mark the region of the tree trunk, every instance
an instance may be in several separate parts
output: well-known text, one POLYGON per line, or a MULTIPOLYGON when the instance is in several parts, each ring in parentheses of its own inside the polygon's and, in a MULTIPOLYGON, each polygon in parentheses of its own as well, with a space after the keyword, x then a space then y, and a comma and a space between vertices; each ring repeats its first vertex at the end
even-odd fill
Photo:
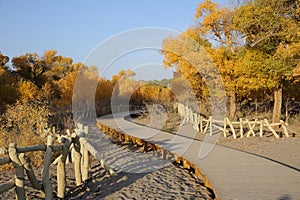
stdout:
POLYGON ((255 115, 257 118, 258 114, 258 99, 256 97, 255 102, 255 115))
POLYGON ((281 122, 280 121, 281 117, 282 101, 282 87, 280 86, 279 88, 274 91, 274 103, 273 114, 273 118, 272 122, 275 123, 281 122))
POLYGON ((229 116, 230 120, 231 120, 235 119, 236 109, 236 96, 235 91, 230 91, 229 96, 229 116))
POLYGON ((289 121, 289 98, 287 98, 285 105, 285 122, 288 123, 289 121))

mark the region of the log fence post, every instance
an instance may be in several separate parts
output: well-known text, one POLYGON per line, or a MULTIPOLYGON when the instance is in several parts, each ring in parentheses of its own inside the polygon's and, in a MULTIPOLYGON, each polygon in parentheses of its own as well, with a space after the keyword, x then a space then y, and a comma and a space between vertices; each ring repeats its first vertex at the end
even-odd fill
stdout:
POLYGON ((200 132, 203 133, 203 117, 204 116, 200 115, 200 132))
POLYGON ((74 168, 75 177, 76 185, 77 186, 81 185, 82 181, 81 166, 81 148, 79 140, 79 138, 76 133, 72 135, 73 145, 74 145, 71 151, 72 151, 74 168))
POLYGON ((223 131, 223 135, 226 139, 227 135, 227 118, 224 118, 223 131))
POLYGON ((260 120, 260 124, 259 135, 261 137, 263 137, 263 127, 264 123, 263 125, 263 120, 260 120))
POLYGON ((45 195, 45 200, 52 200, 53 198, 53 189, 49 175, 49 170, 51 162, 53 140, 53 136, 52 135, 48 135, 47 140, 47 146, 44 159, 44 164, 42 172, 42 179, 45 195))
POLYGON ((210 127, 210 136, 214 135, 213 134, 213 121, 212 116, 209 117, 210 127))
POLYGON ((243 138, 243 120, 244 119, 240 118, 240 137, 243 138))
MULTIPOLYGON (((89 152, 88 150, 83 143, 79 139, 80 143, 81 157, 81 169, 82 181, 86 181, 88 179, 89 163, 89 152)), ((81 126, 80 132, 81 130, 81 133, 79 133, 79 137, 84 137, 87 133, 88 135, 88 127, 83 127, 83 125, 79 125, 81 126)))
POLYGON ((277 140, 279 138, 279 136, 273 128, 272 128, 267 119, 264 120, 265 124, 268 128, 274 135, 277 140))
POLYGON ((284 121, 280 120, 281 125, 283 129, 283 131, 286 137, 289 137, 288 131, 286 125, 286 123, 284 121))
POLYGON ((18 156, 16 148, 16 143, 10 143, 9 146, 8 152, 11 160, 15 169, 15 174, 16 198, 18 200, 25 200, 26 198, 24 187, 24 169, 18 156))
POLYGON ((29 158, 26 157, 24 153, 21 153, 19 156, 19 158, 26 172, 28 178, 33 188, 38 190, 43 191, 43 185, 37 180, 31 165, 30 162, 29 158))
POLYGON ((64 198, 65 194, 66 182, 66 165, 65 167, 67 157, 69 152, 69 148, 71 143, 71 139, 68 137, 59 137, 59 142, 64 144, 61 155, 58 160, 57 167, 57 196, 60 198, 64 198))

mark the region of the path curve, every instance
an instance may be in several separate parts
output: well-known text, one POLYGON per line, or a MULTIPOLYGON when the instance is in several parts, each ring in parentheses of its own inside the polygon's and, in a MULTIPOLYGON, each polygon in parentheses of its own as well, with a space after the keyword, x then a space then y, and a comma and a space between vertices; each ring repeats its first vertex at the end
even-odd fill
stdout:
MULTIPOLYGON (((193 142, 185 151, 182 156, 186 159, 195 164, 206 176, 212 185, 217 195, 218 199, 223 200, 232 200, 236 199, 243 200, 252 200, 256 199, 271 200, 289 200, 300 199, 300 172, 296 170, 272 161, 260 157, 236 150, 217 145, 213 147, 213 149, 206 157, 199 159, 199 152, 200 148, 204 143, 207 148, 210 144, 196 140, 190 141, 186 140, 193 140, 186 136, 183 142, 170 145, 170 142, 174 139, 174 135, 166 132, 160 131, 159 132, 155 129, 133 123, 124 119, 129 112, 125 112, 112 115, 106 115, 98 119, 101 123, 119 131, 122 126, 122 131, 127 134, 132 136, 137 137, 158 145, 174 153, 178 153, 177 151, 187 142, 193 142)), ((187 127, 185 135, 192 130, 187 127)))

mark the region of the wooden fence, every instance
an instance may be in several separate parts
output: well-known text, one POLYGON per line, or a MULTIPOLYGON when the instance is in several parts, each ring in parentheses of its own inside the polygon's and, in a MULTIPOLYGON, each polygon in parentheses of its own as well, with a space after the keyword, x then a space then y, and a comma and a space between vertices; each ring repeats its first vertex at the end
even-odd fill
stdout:
MULTIPOLYGON (((0 166, 5 164, 12 163, 15 171, 15 176, 8 181, 0 184, 0 194, 13 188, 15 188, 16 194, 16 199, 21 200, 26 199, 26 196, 24 186, 25 179, 24 172, 25 171, 29 180, 31 187, 44 193, 45 199, 48 200, 53 199, 53 189, 49 174, 49 170, 53 154, 53 152, 59 152, 59 155, 52 164, 57 164, 57 197, 61 198, 65 198, 66 182, 66 164, 67 160, 71 161, 74 165, 74 174, 77 186, 78 186, 88 179, 88 175, 90 164, 89 156, 92 155, 95 157, 96 151, 86 140, 84 137, 88 132, 88 127, 78 123, 77 126, 72 134, 68 130, 66 135, 62 135, 54 134, 53 131, 47 130, 48 135, 46 144, 40 144, 32 146, 18 147, 16 143, 11 143, 8 148, 0 148, 0 154, 5 154, 8 156, 0 158, 0 166), (32 168, 29 160, 26 156, 25 153, 33 151, 43 151, 45 152, 42 176, 42 180, 38 181, 32 168), (58 143, 61 144, 54 145, 54 137, 57 137, 58 143)), ((111 175, 115 174, 114 170, 107 166, 103 160, 100 160, 101 166, 107 170, 111 175)))
POLYGON ((286 137, 290 137, 289 136, 287 125, 284 121, 281 120, 280 123, 269 123, 267 119, 260 119, 262 120, 256 119, 251 121, 247 119, 240 118, 239 121, 232 121, 227 118, 223 120, 217 120, 212 118, 212 116, 207 118, 200 114, 195 112, 189 107, 179 103, 177 106, 177 111, 179 114, 185 121, 190 122, 193 126, 193 128, 199 132, 206 134, 209 130, 210 135, 213 135, 213 127, 223 132, 223 136, 226 137, 231 134, 235 140, 238 136, 241 138, 245 137, 256 136, 257 133, 261 137, 263 137, 267 131, 271 132, 275 138, 280 138, 278 131, 282 131, 286 137), (277 128, 274 127, 281 127, 277 128))

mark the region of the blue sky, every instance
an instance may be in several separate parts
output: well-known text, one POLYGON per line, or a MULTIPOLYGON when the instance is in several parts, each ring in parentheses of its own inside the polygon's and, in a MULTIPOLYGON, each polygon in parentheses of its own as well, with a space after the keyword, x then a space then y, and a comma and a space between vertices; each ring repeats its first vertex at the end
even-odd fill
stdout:
MULTIPOLYGON (((161 27, 180 31, 184 31, 187 27, 195 23, 193 16, 198 3, 202 0, 124 0, 68 0, 70 1, 54 0, 49 1, 43 0, 0 0, 0 16, 1 20, 0 39, 0 51, 4 54, 12 57, 30 52, 35 52, 42 54, 44 50, 51 49, 57 50, 59 54, 73 58, 75 62, 84 61, 88 54, 93 49, 100 43, 106 39, 121 32, 136 28, 149 27, 161 27)), ((110 75, 119 71, 122 67, 122 63, 117 62, 120 66, 115 66, 110 75)), ((226 0, 218 1, 222 4, 226 4, 226 0)))

